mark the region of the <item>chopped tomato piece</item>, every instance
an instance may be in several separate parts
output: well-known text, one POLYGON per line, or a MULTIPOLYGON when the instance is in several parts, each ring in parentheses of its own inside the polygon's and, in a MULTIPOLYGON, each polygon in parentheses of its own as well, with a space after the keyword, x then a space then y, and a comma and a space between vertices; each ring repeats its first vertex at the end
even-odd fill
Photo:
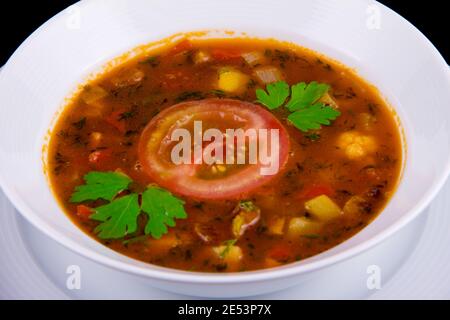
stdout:
POLYGON ((185 39, 186 40, 183 40, 177 44, 170 50, 169 54, 171 55, 175 55, 182 52, 190 50, 194 47, 193 46, 191 42, 189 40, 185 39))
POLYGON ((269 250, 268 257, 274 259, 278 261, 285 261, 289 260, 291 253, 290 254, 290 249, 288 246, 284 245, 276 245, 278 246, 274 246, 270 251, 269 250))
POLYGON ((125 123, 122 118, 124 112, 126 112, 126 110, 121 110, 123 109, 112 112, 106 119, 106 122, 113 126, 114 127, 122 133, 125 133, 126 129, 125 123))
POLYGON ((106 163, 110 160, 112 155, 112 151, 109 149, 104 149, 100 150, 97 150, 93 152, 89 155, 89 163, 93 165, 98 166, 106 163))
POLYGON ((217 61, 221 62, 232 61, 237 61, 242 59, 242 55, 239 51, 232 49, 216 49, 211 52, 212 57, 217 61))
POLYGON ((305 189, 299 194, 299 198, 304 199, 309 199, 322 195, 332 196, 334 193, 334 191, 330 186, 322 184, 318 185, 313 185, 305 189))
POLYGON ((90 207, 83 205, 79 205, 77 206, 77 210, 76 212, 77 216, 83 219, 89 219, 89 217, 93 212, 93 211, 90 207))

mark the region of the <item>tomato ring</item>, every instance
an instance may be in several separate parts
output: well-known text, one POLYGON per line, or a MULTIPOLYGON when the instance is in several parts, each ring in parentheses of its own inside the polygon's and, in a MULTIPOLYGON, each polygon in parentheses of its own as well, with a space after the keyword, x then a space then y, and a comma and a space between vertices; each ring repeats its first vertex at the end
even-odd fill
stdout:
POLYGON ((229 99, 208 99, 204 100, 185 102, 174 105, 163 111, 153 118, 148 124, 141 135, 138 149, 139 159, 144 170, 155 183, 177 194, 198 199, 237 199, 245 197, 254 190, 273 179, 287 163, 290 146, 289 136, 285 128, 274 115, 262 107, 252 103, 229 99), (176 164, 172 162, 169 156, 170 147, 173 143, 171 136, 174 129, 187 127, 199 119, 210 128, 215 126, 222 127, 220 131, 225 132, 224 126, 230 125, 226 128, 259 129, 278 129, 279 135, 279 165, 276 173, 269 175, 261 175, 260 170, 263 166, 259 159, 256 164, 246 164, 244 168, 232 172, 224 176, 203 178, 199 173, 199 165, 191 164, 176 164))

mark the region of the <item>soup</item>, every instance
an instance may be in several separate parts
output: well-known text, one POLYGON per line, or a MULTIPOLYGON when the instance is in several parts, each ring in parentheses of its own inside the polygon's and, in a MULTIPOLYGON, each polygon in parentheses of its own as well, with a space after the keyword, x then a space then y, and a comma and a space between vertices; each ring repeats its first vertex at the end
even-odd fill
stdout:
POLYGON ((373 87, 344 66, 308 49, 273 40, 233 39, 196 40, 186 38, 150 52, 145 52, 112 67, 83 86, 64 109, 52 131, 49 144, 47 169, 53 191, 67 214, 82 230, 109 248, 133 258, 156 265, 190 271, 229 272, 263 269, 303 260, 338 245, 368 225, 382 210, 394 191, 400 175, 402 163, 401 137, 395 115, 373 87))

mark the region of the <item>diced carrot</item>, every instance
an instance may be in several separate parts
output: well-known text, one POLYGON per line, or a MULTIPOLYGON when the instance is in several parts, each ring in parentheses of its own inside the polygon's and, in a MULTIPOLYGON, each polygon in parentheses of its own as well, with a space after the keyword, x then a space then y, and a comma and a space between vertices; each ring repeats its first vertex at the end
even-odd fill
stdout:
POLYGON ((269 250, 268 257, 274 259, 278 261, 287 261, 290 257, 291 255, 289 247, 285 245, 278 245, 269 250))
POLYGON ((191 50, 193 46, 191 42, 189 40, 185 39, 186 40, 183 40, 178 43, 170 50, 169 55, 175 55, 182 52, 186 51, 191 50))
POLYGON ((121 118, 124 112, 126 112, 126 110, 118 110, 113 112, 105 119, 107 123, 108 123, 114 127, 122 133, 124 133, 126 132, 126 128, 125 123, 121 118))
POLYGON ((77 210, 76 212, 77 216, 81 218, 86 220, 90 218, 89 217, 93 212, 93 211, 90 207, 83 205, 79 205, 77 206, 77 210))
POLYGON ((90 153, 89 158, 89 163, 95 166, 101 166, 102 164, 109 163, 107 162, 111 159, 112 153, 113 152, 109 149, 103 149, 101 150, 97 150, 90 153))
POLYGON ((239 51, 232 49, 216 49, 211 52, 212 57, 217 61, 222 62, 238 61, 242 59, 241 51, 240 53, 239 51))
POLYGON ((298 198, 303 199, 309 199, 322 195, 332 196, 334 194, 334 190, 329 186, 324 184, 316 184, 318 185, 313 185, 303 190, 298 196, 298 198))

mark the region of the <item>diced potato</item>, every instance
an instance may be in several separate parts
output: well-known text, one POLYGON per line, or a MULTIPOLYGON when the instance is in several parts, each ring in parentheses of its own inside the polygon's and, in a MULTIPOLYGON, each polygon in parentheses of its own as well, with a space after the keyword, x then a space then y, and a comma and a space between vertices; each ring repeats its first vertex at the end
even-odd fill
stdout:
POLYGON ((368 113, 361 113, 359 116, 359 121, 363 129, 369 131, 373 129, 374 124, 376 121, 376 117, 368 113))
POLYGON ((100 86, 86 86, 83 91, 81 95, 82 100, 87 104, 89 105, 93 105, 95 103, 99 100, 107 96, 108 94, 109 93, 100 86))
POLYGON ((225 245, 220 245, 222 246, 217 246, 212 248, 213 251, 216 257, 222 262, 227 264, 227 270, 231 271, 235 271, 238 270, 242 259, 243 259, 243 254, 242 249, 238 246, 233 245, 233 246, 228 247, 225 245))
POLYGON ((268 229, 268 233, 274 235, 283 235, 284 233, 284 228, 286 220, 285 217, 277 217, 272 219, 271 219, 267 225, 268 229))
POLYGON ((200 64, 208 62, 211 60, 211 55, 207 52, 203 50, 200 50, 196 52, 193 57, 193 62, 196 64, 200 64))
POLYGON ((337 144, 340 149, 344 151, 345 154, 348 158, 353 160, 360 159, 375 152, 377 148, 377 144, 375 138, 367 135, 363 135, 356 131, 349 131, 340 135, 337 141, 337 144))
POLYGON ((165 235, 158 239, 151 238, 148 240, 149 248, 151 248, 152 252, 163 254, 167 253, 170 249, 174 248, 181 244, 181 243, 180 239, 176 236, 176 234, 172 232, 165 235))
POLYGON ((233 93, 240 93, 244 92, 249 81, 249 76, 236 70, 230 69, 224 69, 219 72, 218 89, 226 92, 233 93))
POLYGON ((338 109, 339 108, 337 102, 333 99, 329 93, 330 92, 326 92, 318 101, 319 102, 321 102, 336 109, 338 109))
POLYGON ((362 212, 367 202, 365 199, 360 196, 353 196, 348 200, 344 206, 343 210, 344 214, 349 215, 356 215, 362 212))
POLYGON ((342 213, 341 209, 335 202, 325 195, 321 195, 310 200, 305 203, 305 209, 315 218, 321 221, 325 222, 333 219, 339 217, 342 213))
POLYGON ((289 220, 287 235, 291 238, 297 238, 297 237, 305 235, 309 235, 317 233, 321 228, 322 227, 321 223, 314 221, 311 219, 304 217, 294 217, 296 218, 291 218, 290 222, 289 220))

